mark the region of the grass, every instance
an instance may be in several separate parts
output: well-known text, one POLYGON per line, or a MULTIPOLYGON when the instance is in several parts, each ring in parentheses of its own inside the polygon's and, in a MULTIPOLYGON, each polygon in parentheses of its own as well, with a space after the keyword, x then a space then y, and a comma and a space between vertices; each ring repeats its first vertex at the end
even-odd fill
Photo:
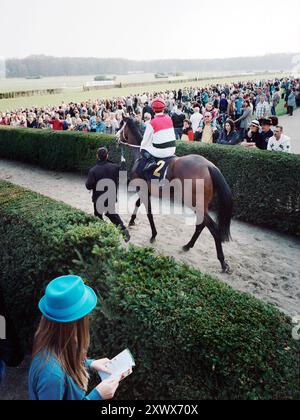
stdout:
POLYGON ((276 107, 277 116, 282 116, 287 114, 287 109, 285 107, 285 100, 281 100, 277 108, 276 107))
MULTIPOLYGON (((56 88, 64 88, 63 94, 39 96, 0 100, 0 111, 10 111, 24 107, 58 105, 64 102, 78 102, 90 99, 92 100, 126 96, 130 94, 159 91, 165 91, 169 89, 178 89, 184 87, 184 82, 175 82, 171 84, 167 82, 163 82, 159 86, 151 84, 137 87, 114 88, 98 91, 83 92, 82 87, 85 82, 93 80, 93 76, 80 76, 76 77, 64 78, 61 77, 36 80, 16 79, 8 79, 0 80, 0 91, 11 90, 22 90, 56 88)), ((278 77, 278 73, 276 74, 267 73, 260 75, 250 75, 226 77, 222 76, 218 79, 204 80, 192 83, 188 81, 187 85, 194 87, 203 87, 215 83, 229 83, 241 81, 263 79, 268 79, 278 77)), ((153 74, 144 74, 140 75, 135 75, 121 76, 117 78, 117 82, 138 83, 142 83, 154 81, 155 79, 153 74)), ((205 77, 205 74, 187 73, 184 77, 191 78, 199 76, 205 77)), ((284 77, 284 73, 279 76, 284 77)))

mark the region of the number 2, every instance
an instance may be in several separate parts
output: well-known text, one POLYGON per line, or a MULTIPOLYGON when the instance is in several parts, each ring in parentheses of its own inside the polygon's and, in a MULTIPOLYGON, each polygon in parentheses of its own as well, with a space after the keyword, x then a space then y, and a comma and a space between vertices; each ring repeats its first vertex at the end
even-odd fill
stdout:
POLYGON ((160 173, 164 167, 165 166, 165 162, 164 161, 160 161, 159 160, 158 165, 157 169, 154 171, 153 175, 156 177, 160 178, 161 173, 160 175, 160 173))

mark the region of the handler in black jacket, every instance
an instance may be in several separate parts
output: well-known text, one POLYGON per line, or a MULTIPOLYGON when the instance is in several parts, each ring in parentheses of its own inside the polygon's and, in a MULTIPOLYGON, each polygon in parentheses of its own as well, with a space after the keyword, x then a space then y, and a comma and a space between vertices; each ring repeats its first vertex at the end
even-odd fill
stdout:
POLYGON ((114 225, 121 228, 125 241, 129 243, 130 235, 119 215, 116 212, 115 205, 119 180, 119 171, 121 170, 121 166, 113 163, 108 160, 108 150, 105 148, 100 148, 97 153, 97 165, 89 171, 86 187, 89 190, 93 190, 93 196, 92 198, 94 206, 94 212, 95 216, 103 220, 103 215, 107 216, 114 225), (97 191, 97 185, 99 181, 108 179, 114 182, 115 190, 111 192, 113 197, 115 193, 115 199, 113 204, 107 200, 103 204, 97 202, 101 196, 107 193, 108 189, 107 187, 102 191, 97 191), (109 204, 109 211, 106 210, 109 204))

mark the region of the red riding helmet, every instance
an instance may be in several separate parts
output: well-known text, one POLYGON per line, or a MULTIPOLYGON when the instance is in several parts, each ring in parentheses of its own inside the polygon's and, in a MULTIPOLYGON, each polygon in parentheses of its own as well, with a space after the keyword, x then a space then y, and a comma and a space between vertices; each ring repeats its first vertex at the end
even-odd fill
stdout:
POLYGON ((161 98, 156 98, 152 103, 152 107, 155 113, 163 112, 165 110, 166 106, 165 101, 161 98))

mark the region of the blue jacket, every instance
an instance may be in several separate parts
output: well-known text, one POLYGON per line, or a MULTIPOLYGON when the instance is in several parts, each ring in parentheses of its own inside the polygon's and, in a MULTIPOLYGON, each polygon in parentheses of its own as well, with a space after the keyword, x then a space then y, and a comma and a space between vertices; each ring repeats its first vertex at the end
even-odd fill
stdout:
POLYGON ((243 105, 244 101, 243 99, 239 98, 238 99, 237 98, 235 102, 236 108, 236 113, 239 115, 241 115, 243 111, 242 110, 243 105))
MULTIPOLYGON (((48 400, 52 401, 59 400, 103 400, 95 388, 90 394, 86 395, 86 392, 77 385, 70 376, 65 373, 55 357, 51 356, 47 358, 42 353, 35 357, 31 365, 29 376, 29 400, 48 400)), ((93 361, 88 359, 86 362, 87 367, 90 367, 93 361)))
POLYGON ((103 122, 99 122, 98 124, 97 122, 96 131, 98 133, 105 133, 106 129, 106 127, 104 123, 103 122))
POLYGON ((240 143, 239 136, 238 132, 235 130, 230 132, 228 136, 228 134, 226 130, 222 130, 221 136, 220 137, 218 141, 218 144, 227 145, 236 145, 240 143))

